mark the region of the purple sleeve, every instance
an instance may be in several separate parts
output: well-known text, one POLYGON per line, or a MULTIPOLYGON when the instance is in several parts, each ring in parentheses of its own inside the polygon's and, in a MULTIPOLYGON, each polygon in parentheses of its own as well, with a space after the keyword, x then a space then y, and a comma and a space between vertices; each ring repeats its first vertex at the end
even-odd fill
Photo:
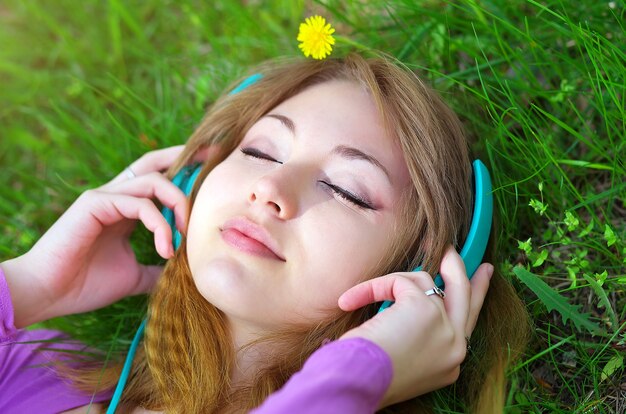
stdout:
POLYGON ((14 313, 9 290, 2 268, 0 266, 0 346, 11 339, 16 334, 16 329, 14 325, 14 313))
POLYGON ((59 342, 67 338, 61 332, 46 330, 17 330, 14 325, 14 313, 8 286, 3 272, 0 267, 0 413, 57 413, 90 404, 110 400, 112 392, 104 392, 93 396, 74 390, 67 381, 59 377, 51 366, 43 366, 54 360, 62 359, 59 349, 79 351, 85 350, 85 346, 75 341, 59 342))
POLYGON ((388 355, 377 345, 365 339, 359 338, 351 339, 334 341, 318 349, 306 362, 303 368, 288 381, 283 388, 269 396, 263 404, 251 413, 256 414, 298 413, 302 414, 328 412, 347 413, 374 413, 382 399, 392 380, 392 364, 388 355))

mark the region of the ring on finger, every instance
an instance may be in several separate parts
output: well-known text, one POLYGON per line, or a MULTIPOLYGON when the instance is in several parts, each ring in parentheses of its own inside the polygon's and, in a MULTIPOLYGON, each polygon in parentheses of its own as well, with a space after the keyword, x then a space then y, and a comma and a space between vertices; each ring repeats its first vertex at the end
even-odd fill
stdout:
POLYGON ((124 172, 126 173, 126 177, 129 179, 131 179, 137 177, 137 174, 132 170, 130 166, 129 166, 125 168, 124 172))
POLYGON ((428 290, 424 292, 426 296, 435 295, 435 294, 442 298, 442 299, 445 298, 445 293, 443 290, 436 286, 432 287, 434 288, 428 290))

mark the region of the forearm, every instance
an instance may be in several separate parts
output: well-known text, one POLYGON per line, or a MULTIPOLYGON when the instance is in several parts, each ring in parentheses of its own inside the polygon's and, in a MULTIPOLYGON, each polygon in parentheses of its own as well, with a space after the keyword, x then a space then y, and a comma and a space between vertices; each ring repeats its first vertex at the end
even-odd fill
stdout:
POLYGON ((289 412, 308 413, 330 412, 355 413, 374 413, 380 405, 382 399, 392 380, 392 363, 385 351, 372 342, 361 338, 351 338, 330 343, 317 350, 308 360, 301 371, 297 373, 286 383, 284 387, 267 398, 263 405, 254 410, 252 414, 273 414, 289 412))
POLYGON ((48 307, 47 299, 43 293, 41 287, 37 281, 37 277, 31 273, 32 263, 29 263, 27 254, 22 256, 0 263, 0 269, 4 274, 9 289, 14 315, 14 321, 15 327, 19 329, 47 319, 46 310, 48 307))

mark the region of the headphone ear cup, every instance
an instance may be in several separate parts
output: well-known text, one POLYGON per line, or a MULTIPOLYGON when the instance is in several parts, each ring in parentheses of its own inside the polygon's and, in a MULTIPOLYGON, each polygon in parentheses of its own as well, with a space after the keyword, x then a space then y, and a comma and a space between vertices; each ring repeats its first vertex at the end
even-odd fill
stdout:
MULTIPOLYGON (((190 194, 194 184, 202 168, 201 163, 197 163, 183 167, 172 180, 173 185, 174 184, 188 197, 190 194)), ((167 222, 170 226, 172 233, 172 239, 174 250, 177 250, 182 240, 182 236, 176 227, 174 211, 165 206, 162 209, 162 213, 167 222)))

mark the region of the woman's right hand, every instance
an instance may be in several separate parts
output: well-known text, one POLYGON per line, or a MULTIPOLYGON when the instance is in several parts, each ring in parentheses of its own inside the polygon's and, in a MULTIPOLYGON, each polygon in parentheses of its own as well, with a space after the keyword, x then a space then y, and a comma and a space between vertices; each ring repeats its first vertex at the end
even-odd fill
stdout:
MULTIPOLYGON (((183 150, 183 145, 147 153, 130 166, 137 177, 129 178, 126 170, 103 186, 85 191, 76 200, 27 253, 17 258, 2 263, 13 302, 15 326, 19 328, 57 316, 85 312, 103 307, 127 296, 150 292, 162 270, 161 266, 142 265, 138 263, 130 244, 129 238, 139 220, 154 234, 155 246, 159 255, 166 259, 173 256, 172 233, 169 225, 153 201, 154 197, 174 211, 178 230, 185 233, 188 202, 185 195, 160 172, 168 168, 183 150)), ((203 152, 195 156, 195 161, 203 161, 207 154, 203 152)))
POLYGON ((365 338, 379 345, 390 357, 393 367, 393 379, 379 407, 385 407, 452 384, 458 378, 461 364, 465 358, 467 345, 466 338, 470 337, 474 329, 488 289, 493 268, 491 264, 484 263, 477 269, 470 282, 467 277, 464 264, 458 253, 450 246, 443 258, 440 273, 446 285, 445 299, 436 295, 426 296, 425 292, 433 287, 433 279, 427 272, 412 272, 396 273, 372 279, 355 286, 344 293, 339 299, 339 306, 347 312, 368 304, 385 300, 395 300, 394 305, 343 335, 342 339, 357 337, 365 338))

